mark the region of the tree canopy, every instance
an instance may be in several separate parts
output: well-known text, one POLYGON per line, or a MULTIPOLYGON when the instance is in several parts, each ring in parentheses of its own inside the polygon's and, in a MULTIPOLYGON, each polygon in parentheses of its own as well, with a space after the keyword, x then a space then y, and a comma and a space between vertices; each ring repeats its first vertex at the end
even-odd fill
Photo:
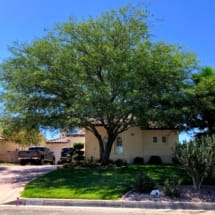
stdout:
POLYGON ((193 81, 190 87, 186 88, 186 90, 185 91, 188 97, 188 107, 189 113, 187 114, 187 118, 186 122, 187 126, 187 129, 190 129, 197 128, 201 130, 198 136, 202 135, 207 134, 211 135, 215 133, 215 71, 213 68, 209 67, 203 67, 199 73, 193 74, 192 79, 193 81))
POLYGON ((20 127, 37 128, 41 126, 48 126, 58 128, 69 128, 75 126, 84 127, 92 132, 98 140, 100 149, 100 158, 105 165, 108 161, 113 143, 119 134, 133 125, 140 125, 147 128, 153 123, 161 127, 178 126, 182 119, 180 108, 184 94, 182 90, 190 73, 195 66, 196 60, 193 53, 185 53, 181 47, 161 42, 154 43, 151 37, 148 22, 148 14, 144 8, 138 9, 130 5, 118 10, 113 10, 106 13, 97 18, 90 18, 84 21, 76 22, 72 19, 65 23, 58 25, 44 37, 36 40, 29 44, 14 45, 11 49, 12 57, 4 62, 1 68, 1 81, 4 88, 4 92, 1 97, 4 102, 5 110, 5 117, 12 118, 19 123, 20 127), (97 130, 98 125, 104 126, 107 134, 107 143, 102 142, 104 137, 97 130))

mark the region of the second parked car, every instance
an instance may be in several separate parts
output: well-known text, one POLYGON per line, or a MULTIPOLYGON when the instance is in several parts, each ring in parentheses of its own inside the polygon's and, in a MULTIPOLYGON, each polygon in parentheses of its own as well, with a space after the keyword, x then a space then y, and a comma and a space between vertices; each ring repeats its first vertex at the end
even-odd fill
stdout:
POLYGON ((74 150, 72 147, 65 147, 67 148, 62 148, 61 151, 61 155, 59 163, 61 164, 66 163, 70 163, 72 161, 72 157, 74 150))

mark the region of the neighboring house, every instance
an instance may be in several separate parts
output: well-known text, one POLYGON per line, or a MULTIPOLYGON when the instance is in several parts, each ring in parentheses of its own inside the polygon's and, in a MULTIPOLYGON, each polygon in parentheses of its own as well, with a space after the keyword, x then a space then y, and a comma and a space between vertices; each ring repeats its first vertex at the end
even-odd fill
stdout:
MULTIPOLYGON (((130 164, 135 157, 143 157, 145 162, 147 162, 151 156, 157 155, 161 158, 163 163, 172 163, 172 159, 174 155, 174 151, 176 143, 178 140, 178 131, 173 129, 154 129, 142 130, 138 127, 132 127, 127 130, 119 135, 116 139, 113 145, 110 157, 111 160, 122 159, 127 160, 130 164)), ((95 136, 90 132, 86 131, 85 156, 89 158, 99 159, 99 145, 97 140, 95 136)), ((101 126, 102 127, 97 127, 104 140, 107 138, 105 133, 105 129, 101 126)))
POLYGON ((60 159, 61 151, 62 148, 71 147, 75 144, 73 143, 81 143, 85 144, 85 132, 84 132, 81 130, 80 130, 76 133, 64 133, 66 132, 61 133, 59 138, 46 141, 46 144, 49 149, 54 152, 56 160, 57 163, 60 159))
POLYGON ((3 162, 18 162, 18 155, 19 145, 9 141, 5 141, 3 137, 0 136, 0 161, 3 162))

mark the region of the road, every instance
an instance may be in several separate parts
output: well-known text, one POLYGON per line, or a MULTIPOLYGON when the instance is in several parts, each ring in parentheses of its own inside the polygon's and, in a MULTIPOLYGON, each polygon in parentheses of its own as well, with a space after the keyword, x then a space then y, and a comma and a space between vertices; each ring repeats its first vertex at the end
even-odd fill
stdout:
POLYGON ((12 166, 0 166, 0 204, 16 200, 17 197, 19 197, 20 193, 23 189, 25 185, 26 184, 30 181, 37 177, 46 173, 56 168, 56 166, 47 165, 39 166, 28 165, 24 166, 14 165, 12 166))
POLYGON ((34 214, 41 215, 63 215, 61 214, 68 215, 102 215, 136 215, 214 215, 215 213, 214 211, 202 211, 204 210, 199 211, 177 210, 167 210, 169 209, 163 210, 140 209, 124 208, 113 208, 91 207, 65 207, 41 206, 43 207, 35 206, 36 207, 30 206, 5 206, 1 205, 0 208, 0 214, 3 215, 36 215, 34 214))

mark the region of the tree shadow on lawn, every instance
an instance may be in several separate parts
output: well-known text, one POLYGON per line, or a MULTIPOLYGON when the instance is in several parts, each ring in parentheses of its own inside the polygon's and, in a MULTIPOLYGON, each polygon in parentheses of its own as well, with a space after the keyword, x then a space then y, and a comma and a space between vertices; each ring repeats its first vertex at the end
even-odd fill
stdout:
POLYGON ((66 170, 60 169, 34 180, 27 185, 23 193, 24 196, 29 197, 69 198, 96 199, 117 199, 130 189, 129 186, 129 182, 126 180, 122 180, 122 175, 120 178, 118 174, 114 173, 113 170, 109 171, 109 170, 88 169, 80 170, 66 170))

